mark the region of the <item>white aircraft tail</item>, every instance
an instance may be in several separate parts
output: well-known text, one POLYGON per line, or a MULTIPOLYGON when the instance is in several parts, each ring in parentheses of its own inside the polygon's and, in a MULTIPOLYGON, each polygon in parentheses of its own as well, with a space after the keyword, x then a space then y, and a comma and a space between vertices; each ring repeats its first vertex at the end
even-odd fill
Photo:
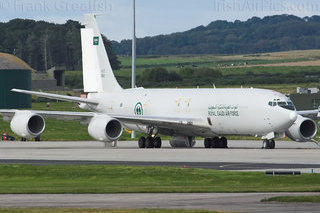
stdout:
POLYGON ((122 90, 113 73, 105 47, 102 38, 101 34, 96 21, 96 15, 92 14, 85 14, 85 28, 81 29, 82 56, 83 70, 83 76, 84 92, 92 93, 109 92, 116 92, 122 90))

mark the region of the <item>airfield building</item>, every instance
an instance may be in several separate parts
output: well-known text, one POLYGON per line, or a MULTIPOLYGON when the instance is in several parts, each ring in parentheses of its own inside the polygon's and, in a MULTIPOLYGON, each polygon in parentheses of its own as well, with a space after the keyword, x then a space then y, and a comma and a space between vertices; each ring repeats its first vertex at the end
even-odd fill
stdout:
POLYGON ((31 108, 31 96, 27 95, 16 93, 9 91, 14 88, 29 90, 31 89, 31 76, 32 68, 22 60, 13 55, 4 53, 0 53, 0 109, 31 108))

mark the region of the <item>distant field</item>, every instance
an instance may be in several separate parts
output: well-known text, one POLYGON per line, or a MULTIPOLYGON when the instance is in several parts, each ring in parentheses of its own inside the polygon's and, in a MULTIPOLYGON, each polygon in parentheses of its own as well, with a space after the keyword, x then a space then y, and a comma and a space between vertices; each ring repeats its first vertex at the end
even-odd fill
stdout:
MULTIPOLYGON (((249 65, 282 63, 302 61, 311 61, 320 60, 320 50, 307 50, 305 51, 292 51, 286 52, 264 53, 258 54, 236 55, 185 55, 163 56, 138 56, 137 61, 137 67, 162 66, 166 66, 164 67, 183 65, 217 66, 239 65, 239 64, 243 65, 246 61, 249 65)), ((131 56, 120 56, 119 58, 124 68, 131 68, 131 56)))
MULTIPOLYGON (((142 86, 147 88, 158 87, 172 87, 189 88, 196 87, 199 79, 194 81, 191 79, 184 79, 180 82, 147 82, 142 79, 143 73, 146 69, 158 67, 162 67, 166 69, 170 72, 175 72, 183 76, 183 69, 188 68, 197 70, 199 68, 210 68, 218 70, 222 73, 224 81, 214 79, 207 83, 203 83, 205 75, 202 80, 201 87, 211 88, 214 83, 218 87, 229 87, 234 88, 243 86, 244 87, 266 88, 285 93, 294 93, 297 87, 315 87, 319 86, 319 81, 315 80, 319 77, 320 69, 320 50, 307 50, 305 51, 296 51, 272 53, 253 54, 243 55, 183 55, 161 56, 139 56, 137 59, 137 86, 142 86), (306 73, 299 76, 289 76, 292 75, 299 75, 299 73, 306 73), (249 84, 247 79, 253 79, 249 84), (286 80, 281 83, 281 78, 286 80), (267 78, 275 78, 274 81, 267 78), (263 83, 264 79, 269 82, 263 83), (276 79, 274 75, 279 75, 276 79), (311 76, 306 80, 306 76, 311 76)), ((131 56, 119 56, 122 65, 122 69, 114 71, 116 76, 121 85, 125 88, 131 87, 131 56)), ((67 80, 69 83, 77 88, 82 88, 82 71, 66 72, 67 80)))
MULTIPOLYGON (((310 73, 310 76, 318 75, 320 71, 320 50, 307 50, 305 51, 297 51, 270 53, 239 55, 185 55, 163 56, 139 56, 137 59, 137 82, 138 86, 143 86, 147 83, 142 81, 141 77, 146 69, 157 67, 164 67, 170 72, 176 72, 181 74, 184 68, 188 68, 195 69, 203 67, 212 68, 219 71, 224 75, 226 80, 232 76, 235 80, 220 82, 219 80, 211 81, 211 84, 201 84, 201 87, 212 87, 213 82, 218 87, 237 87, 242 86, 244 87, 269 88, 286 93, 294 93, 297 86, 304 87, 319 86, 319 82, 314 79, 304 79, 304 76, 294 77, 289 77, 293 79, 289 91, 287 82, 284 89, 281 83, 276 83, 280 79, 289 79, 286 75, 304 73, 310 73), (245 76, 249 73, 256 75, 265 75, 263 79, 268 79, 268 76, 280 74, 278 79, 273 82, 261 83, 261 79, 256 81, 260 83, 242 83, 238 76, 245 76)), ((117 78, 125 88, 130 87, 131 71, 131 56, 120 56, 120 60, 123 67, 119 70, 114 72, 117 78)), ((196 87, 197 82, 193 83, 190 80, 181 82, 173 82, 154 84, 153 87, 191 87, 196 87)), ((144 87, 152 87, 150 85, 144 87)))

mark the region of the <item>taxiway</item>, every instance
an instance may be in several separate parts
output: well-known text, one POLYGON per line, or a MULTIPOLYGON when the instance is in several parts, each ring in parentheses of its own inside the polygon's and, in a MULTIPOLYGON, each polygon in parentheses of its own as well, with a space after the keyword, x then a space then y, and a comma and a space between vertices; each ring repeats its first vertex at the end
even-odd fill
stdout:
POLYGON ((298 203, 265 203, 260 201, 263 199, 275 196, 296 195, 320 195, 316 193, 178 193, 180 194, 172 193, 161 193, 157 194, 96 194, 92 195, 86 194, 68 194, 24 195, 0 195, 0 207, 53 207, 76 208, 104 208, 113 209, 117 208, 128 209, 160 208, 165 209, 209 209, 222 211, 243 212, 259 212, 263 213, 276 212, 307 212, 311 213, 319 212, 320 204, 314 203, 306 203, 302 204, 298 203))
POLYGON ((302 169, 307 172, 313 170, 313 172, 320 172, 319 156, 320 152, 320 148, 312 143, 278 142, 277 149, 271 150, 261 149, 261 142, 255 141, 229 141, 229 149, 203 149, 203 142, 198 142, 195 148, 189 149, 174 149, 170 147, 168 141, 164 141, 163 149, 137 149, 137 142, 131 141, 125 142, 118 142, 118 148, 109 147, 105 147, 104 143, 96 142, 0 142, 0 163, 18 163, 41 164, 103 164, 146 165, 181 166, 203 168, 207 168, 229 170, 248 170, 283 169, 302 169))
MULTIPOLYGON (((320 173, 320 166, 319 162, 320 148, 314 144, 310 143, 278 142, 276 149, 272 150, 261 149, 261 142, 255 141, 229 141, 229 149, 203 149, 203 142, 198 142, 195 148, 189 149, 174 149, 170 147, 168 141, 164 141, 162 149, 137 149, 137 142, 129 141, 127 142, 118 142, 118 147, 105 147, 105 143, 95 142, 0 142, 0 164, 11 164, 20 163, 38 165, 65 164, 94 164, 117 165, 171 166, 197 168, 248 171, 283 170, 294 170, 320 173)), ((274 203, 262 203, 260 199, 283 195, 319 195, 319 193, 224 193, 162 194, 127 194, 81 195, 77 194, 69 195, 0 195, 0 207, 65 207, 88 208, 174 208, 197 209, 210 209, 226 211, 267 212, 318 212, 320 204, 274 203)))

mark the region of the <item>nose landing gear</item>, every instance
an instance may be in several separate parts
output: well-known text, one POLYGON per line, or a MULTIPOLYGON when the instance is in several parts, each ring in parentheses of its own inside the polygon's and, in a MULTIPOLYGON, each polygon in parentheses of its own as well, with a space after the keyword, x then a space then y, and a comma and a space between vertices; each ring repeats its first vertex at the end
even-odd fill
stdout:
POLYGON ((269 140, 265 139, 267 140, 263 140, 263 144, 262 149, 274 149, 275 147, 275 141, 273 139, 269 140))

